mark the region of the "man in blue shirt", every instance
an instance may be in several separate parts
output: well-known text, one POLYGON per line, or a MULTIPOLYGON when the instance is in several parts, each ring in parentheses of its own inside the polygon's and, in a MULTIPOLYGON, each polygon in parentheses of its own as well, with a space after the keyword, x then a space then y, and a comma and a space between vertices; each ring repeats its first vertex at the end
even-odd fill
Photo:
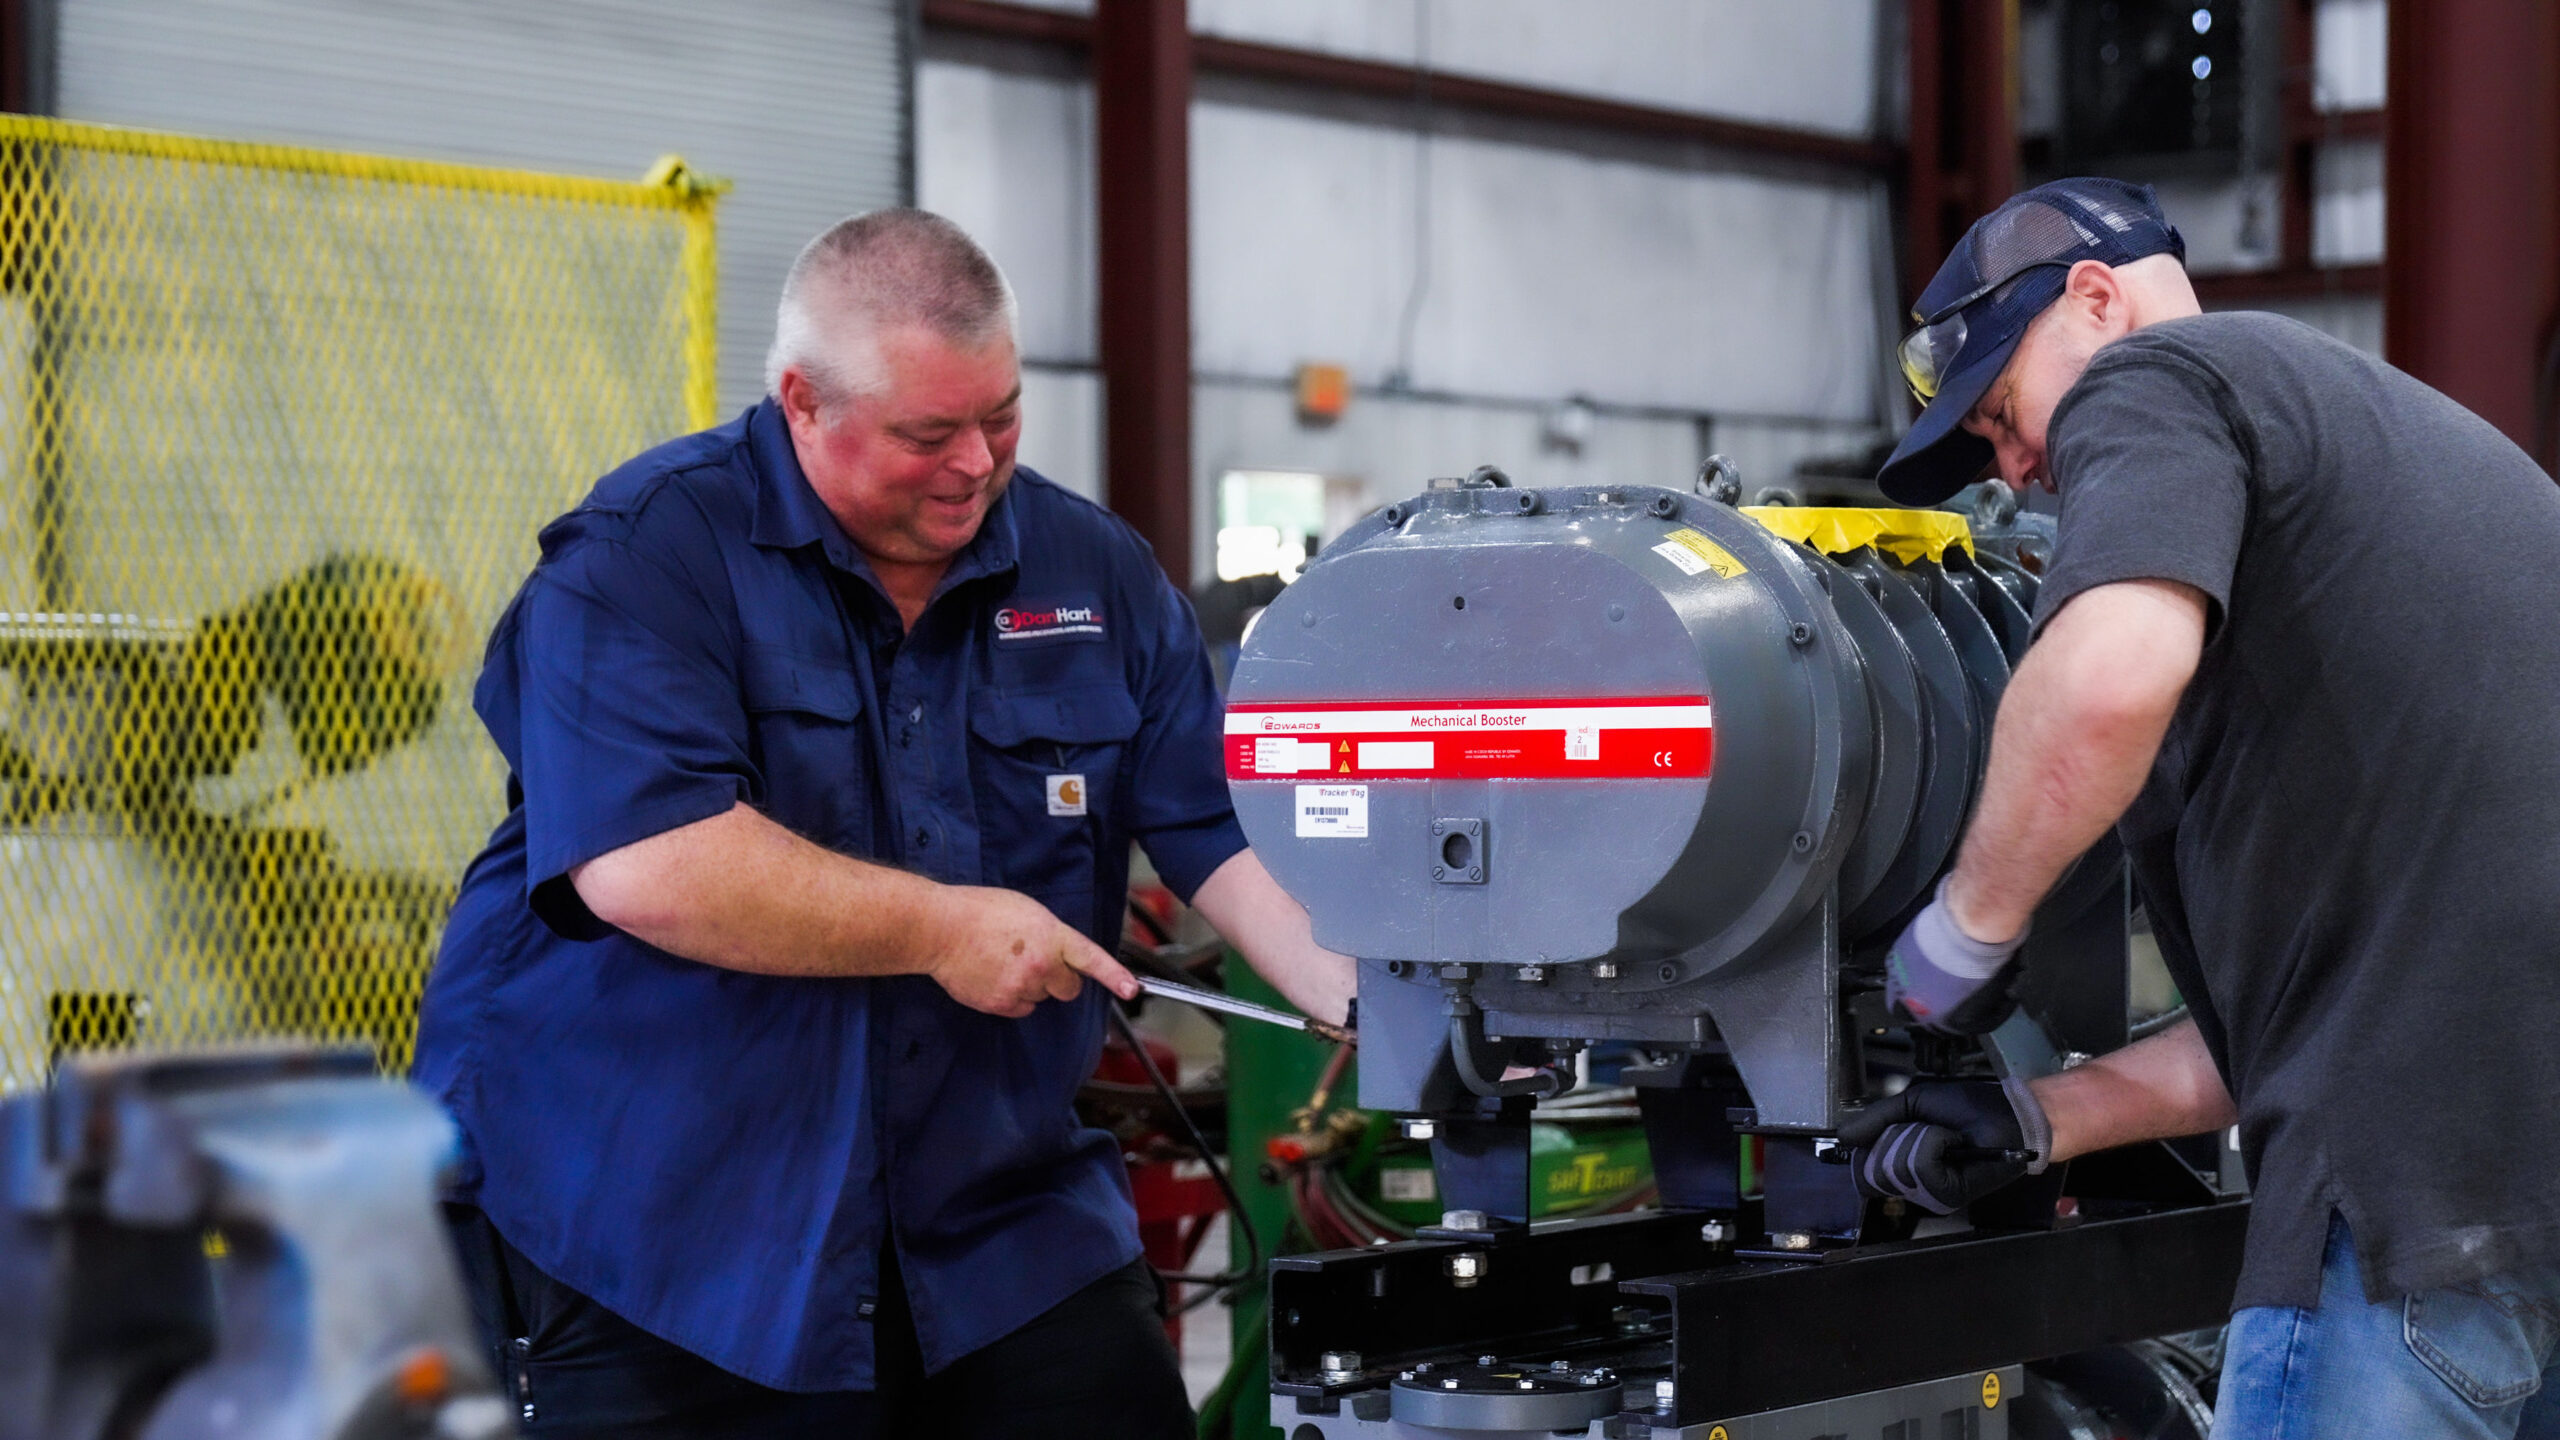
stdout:
POLYGON ((1164 877, 1303 1009, 1341 1020, 1355 982, 1244 845, 1221 776, 1221 710, 1191 612, 1135 533, 1106 511, 1015 465, 1020 394, 1010 289, 984 253, 944 219, 896 209, 848 219, 809 245, 786 283, 764 401, 730 424, 658 447, 621 467, 541 536, 542 558, 492 635, 475 705, 510 766, 509 812, 466 875, 422 1009, 416 1075, 452 1108, 466 1140, 452 1211, 477 1303, 531 1434, 1188 1436, 1191 1424, 1112 1138, 1078 1125, 1070 1100, 1097 1060, 1111 999, 1136 987, 1113 958, 1133 838, 1164 877))

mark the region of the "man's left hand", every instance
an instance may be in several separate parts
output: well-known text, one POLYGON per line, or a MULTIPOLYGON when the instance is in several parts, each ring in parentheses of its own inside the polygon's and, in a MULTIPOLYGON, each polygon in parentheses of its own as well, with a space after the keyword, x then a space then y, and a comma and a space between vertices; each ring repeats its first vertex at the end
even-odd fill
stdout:
POLYGON ((1950 878, 1889 949, 1885 964, 1887 1009, 1894 1018, 1940 1034, 1980 1036, 1998 1027, 2016 1007, 2012 994, 2024 933, 2003 942, 1984 942, 1967 933, 1955 919, 1946 900, 1950 878))

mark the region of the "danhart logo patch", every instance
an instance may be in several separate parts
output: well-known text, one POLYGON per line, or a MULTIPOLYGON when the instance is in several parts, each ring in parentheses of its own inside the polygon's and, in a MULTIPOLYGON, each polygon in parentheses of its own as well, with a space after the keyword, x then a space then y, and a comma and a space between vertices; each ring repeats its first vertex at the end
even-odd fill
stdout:
POLYGON ((996 640, 1006 642, 1074 636, 1100 637, 1105 634, 1104 616, 1098 607, 1088 604, 1061 604, 1057 605, 1016 605, 999 608, 992 617, 996 640))

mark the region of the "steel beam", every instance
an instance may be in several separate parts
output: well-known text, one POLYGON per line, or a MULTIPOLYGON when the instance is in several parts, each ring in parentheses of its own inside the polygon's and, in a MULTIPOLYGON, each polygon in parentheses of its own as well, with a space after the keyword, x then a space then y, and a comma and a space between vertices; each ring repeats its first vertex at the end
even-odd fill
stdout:
POLYGON ((2283 58, 2280 105, 2284 126, 2280 191, 2280 268, 2303 273, 2313 268, 2318 133, 2314 91, 2316 0, 2279 0, 2280 50, 2283 58))
MULTIPOLYGON (((1273 1390, 1313 1414, 1333 1414, 1417 1363, 1492 1354, 1507 1361, 1607 1363, 1636 1381, 1666 1375, 1674 1381, 1674 1412, 1641 1410, 1649 1385, 1633 1391, 1634 1420, 1687 1425, 2059 1356, 2220 1323, 2228 1313, 2247 1231, 2248 1204, 2231 1201, 2022 1232, 1976 1232, 1833 1252, 1817 1263, 1740 1258, 1700 1232, 1712 1216, 1659 1214, 1574 1222, 1479 1246, 1427 1240, 1274 1259, 1270 1279, 1273 1390), (1358 1351, 1361 1369, 1347 1375, 1324 1366, 1324 1352, 1358 1351)), ((1758 1215, 1727 1222, 1754 1231, 1758 1215)))
POLYGON ((1907 295, 1915 299, 1971 222, 2017 190, 2019 163, 2017 124, 2017 0, 1908 0, 1909 118, 1904 240, 1907 295))
POLYGON ((55 48, 52 29, 58 0, 0 0, 0 111, 22 114, 50 114, 54 108, 55 48))
POLYGON ((0 0, 0 110, 15 113, 34 113, 30 95, 35 64, 31 51, 29 0, 0 0))
POLYGON ((2248 1211, 2245 1201, 2086 1224, 2048 1232, 1904 1242, 1819 1265, 1744 1263, 1624 1283, 1623 1291, 1669 1303, 1678 1424, 1796 1405, 2216 1325, 2226 1317, 2239 1270, 2248 1211))
POLYGON ((2209 308, 2240 307, 2272 300, 2316 298, 2331 295, 2376 295, 2383 290, 2383 267, 2377 264, 2321 267, 2307 264, 2264 270, 2207 273, 2191 276, 2199 300, 2209 308))
POLYGON ((1191 55, 1185 0, 1098 0, 1090 30, 1096 113, 1099 354, 1105 392, 1106 497, 1113 508, 1153 545, 1160 564, 1178 588, 1189 589, 1192 563, 1191 375, 1188 246, 1188 117, 1191 92, 1191 55))
POLYGON ((2552 406, 2560 336, 2560 9, 2542 0, 2394 0, 2389 30, 2383 331, 2388 359, 2483 416, 2549 466, 2554 463, 2552 406))

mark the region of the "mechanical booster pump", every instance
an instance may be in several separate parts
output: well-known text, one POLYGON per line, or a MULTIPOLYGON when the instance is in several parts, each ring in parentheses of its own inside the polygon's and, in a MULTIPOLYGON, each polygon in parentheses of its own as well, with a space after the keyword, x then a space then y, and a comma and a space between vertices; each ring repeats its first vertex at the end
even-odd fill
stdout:
MULTIPOLYGON (((2002 513, 1986 528, 1950 512, 1737 507, 1731 467, 1714 460, 1692 493, 1635 484, 1521 489, 1490 468, 1377 512, 1339 538, 1267 610, 1243 647, 1229 691, 1224 757, 1236 807, 1256 854, 1311 914, 1318 942, 1360 959, 1361 1104, 1431 1119, 1444 1200, 1462 1229, 1526 1221, 1528 1108, 1570 1084, 1572 1054, 1600 1041, 1628 1045, 1666 1205, 1731 1210, 1740 1200, 1734 1129, 1767 1134, 1769 1230, 1854 1237, 1862 1211, 1843 1167, 1813 1164, 1817 1145, 1869 1091, 1868 1047, 1909 1045, 1880 1006, 1880 954, 1944 874, 1980 781, 1996 704, 2027 637, 2043 535, 2002 513)), ((2122 1041, 2124 882, 2112 848, 2083 862, 2041 914, 2030 951, 2094 950, 2058 967, 2080 991, 2028 995, 2029 1018, 2003 1032, 2010 1050, 2104 1049, 2122 1041)))

